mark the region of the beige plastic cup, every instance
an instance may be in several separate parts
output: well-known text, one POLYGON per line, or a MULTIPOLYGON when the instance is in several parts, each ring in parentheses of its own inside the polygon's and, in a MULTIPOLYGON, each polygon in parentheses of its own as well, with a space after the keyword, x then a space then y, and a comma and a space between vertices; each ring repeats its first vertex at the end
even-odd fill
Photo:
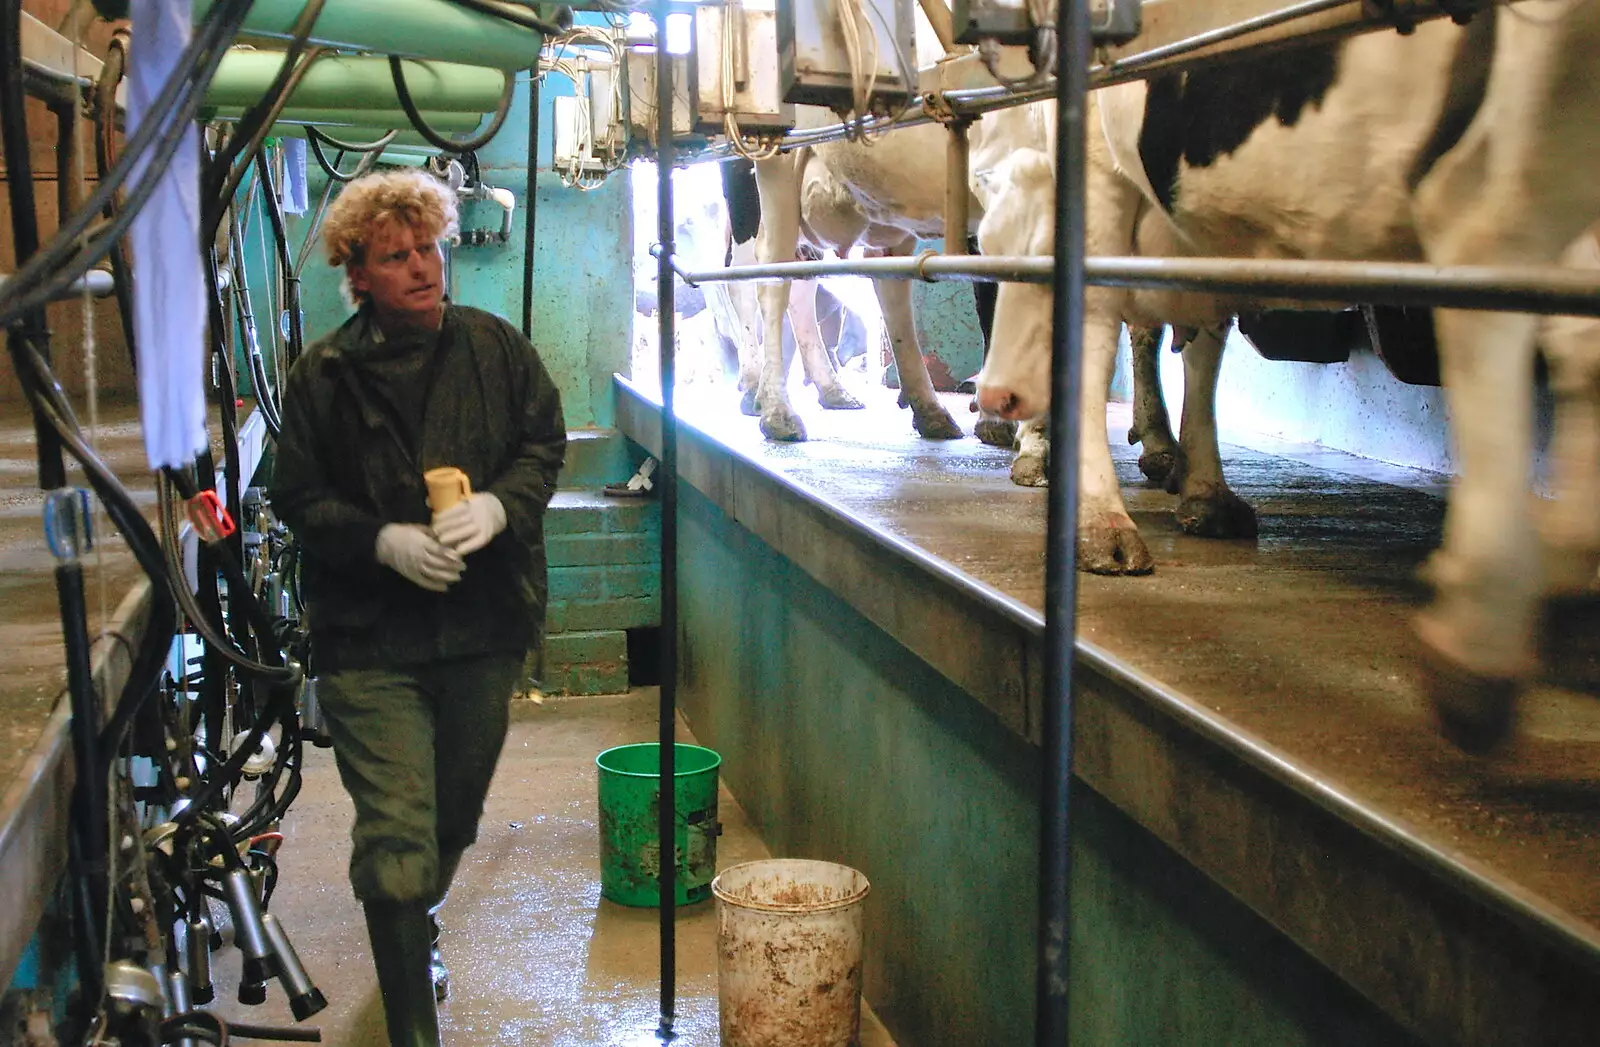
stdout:
POLYGON ((443 512, 472 494, 470 480, 463 471, 455 467, 440 467, 424 472, 424 479, 428 492, 429 508, 435 513, 443 512))

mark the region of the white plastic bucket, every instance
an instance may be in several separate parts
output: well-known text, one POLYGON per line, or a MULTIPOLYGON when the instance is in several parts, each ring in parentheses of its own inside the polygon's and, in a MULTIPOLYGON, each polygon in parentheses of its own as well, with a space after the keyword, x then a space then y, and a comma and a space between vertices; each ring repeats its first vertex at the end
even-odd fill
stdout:
POLYGON ((870 887, 865 875, 847 866, 817 860, 773 859, 740 864, 724 870, 711 882, 718 915, 718 964, 721 1047, 853 1047, 858 1043, 862 976, 863 906, 870 887))

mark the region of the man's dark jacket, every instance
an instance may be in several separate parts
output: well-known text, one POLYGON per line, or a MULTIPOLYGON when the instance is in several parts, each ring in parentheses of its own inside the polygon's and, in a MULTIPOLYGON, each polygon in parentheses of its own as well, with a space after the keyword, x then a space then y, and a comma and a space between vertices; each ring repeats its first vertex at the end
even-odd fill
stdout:
POLYGON ((450 304, 446 310, 422 421, 398 419, 353 362, 373 343, 373 321, 367 308, 307 350, 289 374, 270 490, 273 508, 294 532, 302 548, 302 581, 317 671, 381 667, 528 649, 542 630, 548 593, 542 518, 565 458, 566 432, 558 391, 532 346, 513 326, 485 311, 450 304), (469 555, 461 580, 443 594, 425 591, 375 559, 378 530, 390 522, 430 523, 423 472, 442 465, 466 471, 474 491, 492 491, 504 506, 508 527, 486 547, 469 555), (413 449, 408 434, 421 429, 420 448, 413 449))

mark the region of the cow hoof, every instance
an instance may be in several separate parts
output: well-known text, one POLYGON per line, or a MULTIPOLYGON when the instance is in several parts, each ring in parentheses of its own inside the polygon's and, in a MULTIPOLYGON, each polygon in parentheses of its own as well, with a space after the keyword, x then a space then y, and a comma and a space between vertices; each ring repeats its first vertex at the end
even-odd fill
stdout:
POLYGON ((1019 454, 1013 461, 1011 468, 1011 479, 1014 484, 1025 487, 1048 487, 1047 462, 1046 456, 1035 454, 1019 454))
POLYGON ((1140 472, 1151 484, 1172 490, 1174 478, 1180 477, 1182 472, 1180 451, 1167 451, 1149 452, 1141 455, 1138 461, 1140 472))
POLYGON ((1224 489, 1203 495, 1184 497, 1176 510, 1177 522, 1184 533, 1200 537, 1219 539, 1254 538, 1258 533, 1257 517, 1254 509, 1230 490, 1224 489))
POLYGON ((1461 750, 1476 756, 1488 755, 1505 745, 1513 733, 1519 686, 1515 679, 1484 676, 1462 666, 1424 643, 1421 662, 1422 686, 1442 734, 1461 750))
POLYGON ((1147 575, 1154 571, 1154 561, 1138 531, 1130 526, 1120 527, 1106 525, 1088 526, 1080 524, 1077 542, 1077 564, 1079 569, 1087 573, 1103 575, 1147 575))
POLYGON ((974 434, 983 444, 1007 449, 1014 448, 1016 441, 1017 423, 1001 419, 980 419, 975 425, 974 434))
POLYGON ((756 389, 752 387, 743 391, 740 402, 740 410, 743 415, 751 417, 759 417, 761 413, 756 389))
POLYGON ((937 403, 925 407, 913 405, 913 416, 914 428, 924 439, 935 440, 945 440, 964 438, 964 432, 947 410, 937 403))
POLYGON ((832 410, 861 410, 866 406, 841 385, 836 385, 828 389, 819 391, 818 398, 821 408, 832 410))
POLYGON ((790 408, 785 406, 763 413, 760 420, 760 429, 766 439, 777 442, 804 442, 807 438, 803 421, 790 408))

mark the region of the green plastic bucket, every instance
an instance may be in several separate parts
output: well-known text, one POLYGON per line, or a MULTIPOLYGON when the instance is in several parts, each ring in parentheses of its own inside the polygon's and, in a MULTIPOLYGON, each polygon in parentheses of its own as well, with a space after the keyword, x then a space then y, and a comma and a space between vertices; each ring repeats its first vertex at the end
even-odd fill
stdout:
MULTIPOLYGON (((659 905, 660 848, 659 844, 660 758, 658 742, 614 747, 597 755, 602 897, 627 906, 653 907, 659 905)), ((715 840, 720 831, 717 812, 719 753, 703 747, 679 743, 675 745, 676 848, 677 852, 676 902, 681 906, 708 899, 716 871, 715 840)))

